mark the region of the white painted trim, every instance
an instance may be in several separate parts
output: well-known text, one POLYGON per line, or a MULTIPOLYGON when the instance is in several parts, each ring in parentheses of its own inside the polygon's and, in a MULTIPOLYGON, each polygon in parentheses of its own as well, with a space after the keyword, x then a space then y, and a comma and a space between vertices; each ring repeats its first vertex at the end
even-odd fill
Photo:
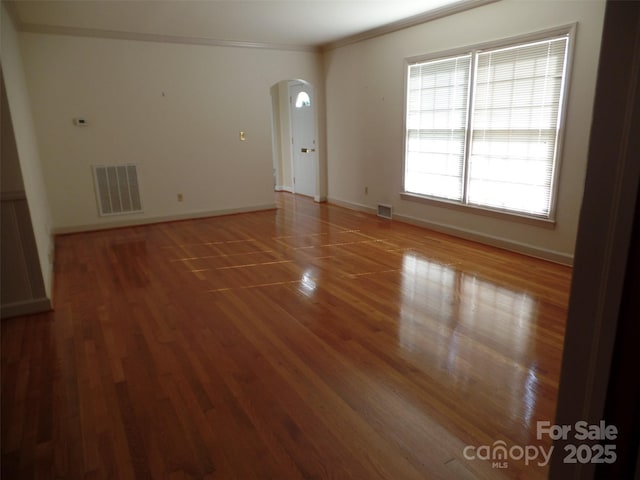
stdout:
MULTIPOLYGON (((398 221, 425 228, 469 240, 515 252, 569 266, 573 265, 573 256, 569 254, 552 250, 542 248, 508 239, 508 238, 489 235, 471 230, 465 229, 402 214, 394 213, 393 221, 398 221)), ((376 214, 376 208, 361 204, 337 199, 333 198, 329 198, 329 203, 351 209, 368 213, 376 214)))
POLYGON ((395 32, 441 18, 455 14, 478 7, 497 2, 499 0, 461 0, 461 1, 401 20, 335 41, 322 46, 323 51, 328 51, 395 32))
POLYGON ((258 42, 233 41, 221 39, 141 33, 87 28, 45 25, 22 22, 12 2, 4 2, 17 30, 25 32, 46 34, 116 39, 156 42, 215 46, 226 47, 298 51, 319 53, 377 37, 458 13, 499 1, 497 0, 461 0, 453 4, 445 6, 363 32, 332 42, 322 45, 299 45, 258 42))
POLYGON ((125 227, 145 225, 175 221, 196 219, 243 213, 249 213, 277 209, 276 203, 244 207, 204 211, 192 212, 181 214, 140 218, 133 219, 129 217, 120 220, 90 224, 55 227, 53 230, 54 235, 85 232, 125 227))
POLYGON ((315 196, 314 197, 314 201, 318 203, 328 202, 327 201, 327 197, 325 196, 321 196, 317 195, 315 196))
POLYGON ((328 203, 336 205, 345 208, 362 212, 369 213, 375 215, 377 212, 377 208, 366 205, 330 197, 327 198, 328 203))
MULTIPOLYGON (((555 228, 556 219, 557 197, 559 193, 560 173, 562 169, 562 159, 565 131, 565 120, 568 110, 568 102, 571 83, 571 72, 573 60, 577 23, 560 25, 541 30, 531 31, 518 35, 456 48, 407 57, 404 58, 403 95, 403 133, 401 190, 400 194, 403 199, 411 201, 415 200, 432 202, 436 205, 466 208, 469 212, 474 213, 492 212, 512 217, 526 219, 548 227, 555 228), (466 203, 467 194, 459 201, 427 196, 405 191, 406 162, 407 146, 407 122, 409 67, 414 64, 467 54, 471 55, 473 69, 475 62, 475 55, 480 51, 504 47, 542 40, 564 35, 568 37, 568 42, 565 60, 565 79, 559 106, 559 119, 551 185, 551 202, 548 217, 541 217, 523 212, 516 212, 466 203)), ((471 124, 473 115, 473 87, 470 92, 465 139, 465 156, 462 161, 466 165, 469 161, 471 124)), ((465 176, 463 192, 467 192, 467 180, 465 176)), ((475 80, 472 75, 469 80, 473 84, 475 80)))
POLYGON ((414 202, 418 202, 442 208, 447 208, 476 215, 482 215, 535 226, 548 229, 554 229, 556 225, 555 220, 527 215, 522 213, 503 210, 471 204, 466 204, 459 202, 441 198, 433 197, 407 192, 399 192, 401 199, 414 202))
POLYGON ((577 27, 577 23, 573 22, 542 29, 533 30, 519 34, 483 42, 466 45, 445 50, 435 51, 427 53, 405 57, 405 66, 432 60, 460 55, 477 51, 488 50, 541 40, 543 40, 557 36, 569 35, 571 49, 571 41, 575 42, 575 34, 577 27))
POLYGON ((276 185, 275 187, 275 191, 282 192, 286 192, 293 193, 293 188, 289 186, 282 186, 276 185))
POLYGON ((46 25, 19 22, 18 29, 22 32, 45 34, 114 39, 137 41, 184 44, 239 48, 262 49, 288 51, 297 51, 319 53, 320 48, 313 46, 280 44, 224 40, 220 39, 195 37, 166 35, 97 29, 46 25))
POLYGON ((458 237, 515 252, 569 266, 573 265, 573 256, 562 252, 546 249, 500 237, 485 234, 466 229, 455 227, 410 216, 394 213, 394 220, 396 220, 448 234, 458 237))
POLYGON ((34 299, 2 305, 0 308, 0 318, 5 319, 18 316, 47 312, 52 310, 52 305, 50 299, 43 296, 42 298, 34 299))

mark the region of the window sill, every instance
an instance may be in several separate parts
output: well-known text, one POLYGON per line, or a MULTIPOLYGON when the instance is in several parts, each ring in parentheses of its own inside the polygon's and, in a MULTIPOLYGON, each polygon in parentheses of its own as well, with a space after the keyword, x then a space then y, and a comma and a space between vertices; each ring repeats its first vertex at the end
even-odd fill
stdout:
POLYGON ((467 205, 452 201, 406 192, 401 192, 400 195, 403 200, 417 202, 439 207, 452 209, 463 212, 491 217, 550 229, 554 229, 556 224, 555 220, 524 215, 512 212, 473 205, 467 205))

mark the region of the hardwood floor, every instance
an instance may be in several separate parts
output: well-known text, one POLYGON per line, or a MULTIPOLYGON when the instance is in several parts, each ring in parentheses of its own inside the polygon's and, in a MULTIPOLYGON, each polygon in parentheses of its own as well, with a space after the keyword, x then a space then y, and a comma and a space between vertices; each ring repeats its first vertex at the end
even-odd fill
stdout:
POLYGON ((508 468, 492 468, 492 461, 465 459, 464 446, 492 446, 500 440, 511 446, 539 445, 549 449, 549 441, 536 439, 536 420, 553 421, 571 272, 569 268, 282 193, 278 210, 57 237, 56 246, 54 312, 2 321, 2 477, 8 479, 46 478, 51 479, 330 479, 545 478, 547 468, 509 458, 508 468))

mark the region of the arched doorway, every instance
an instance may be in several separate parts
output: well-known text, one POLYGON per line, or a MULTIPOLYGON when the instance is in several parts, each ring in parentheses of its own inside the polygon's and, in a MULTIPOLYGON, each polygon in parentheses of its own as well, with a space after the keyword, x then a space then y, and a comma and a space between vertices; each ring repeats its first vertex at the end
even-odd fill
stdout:
POLYGON ((286 191, 311 197, 316 201, 320 201, 319 184, 319 157, 316 101, 314 88, 310 83, 303 80, 284 80, 271 87, 272 107, 272 134, 274 185, 275 191, 286 191))

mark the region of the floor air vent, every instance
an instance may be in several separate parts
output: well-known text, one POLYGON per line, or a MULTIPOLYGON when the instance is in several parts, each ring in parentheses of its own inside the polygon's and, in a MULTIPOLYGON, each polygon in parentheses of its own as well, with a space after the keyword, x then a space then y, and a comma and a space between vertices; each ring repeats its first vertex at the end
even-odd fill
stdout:
POLYGON ((99 212, 101 216, 118 215, 132 213, 142 212, 139 185, 136 165, 132 164, 125 165, 103 166, 93 166, 99 212))
POLYGON ((393 218, 392 217, 392 205, 378 204, 377 211, 377 215, 384 218, 389 219, 393 218))

